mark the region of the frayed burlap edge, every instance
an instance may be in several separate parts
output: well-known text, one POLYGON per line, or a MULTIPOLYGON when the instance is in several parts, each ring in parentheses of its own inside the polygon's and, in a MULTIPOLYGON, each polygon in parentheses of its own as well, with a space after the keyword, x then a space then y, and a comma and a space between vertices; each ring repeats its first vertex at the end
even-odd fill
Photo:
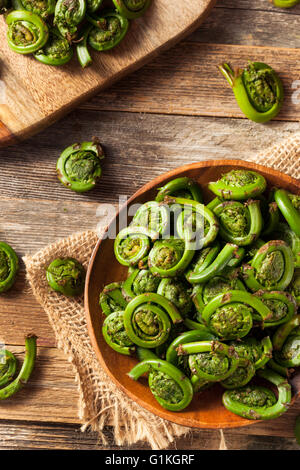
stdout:
MULTIPOLYGON (((79 392, 79 416, 83 423, 82 430, 91 429, 98 432, 100 441, 106 445, 107 441, 103 430, 106 425, 112 425, 116 444, 129 446, 139 441, 145 441, 154 449, 161 449, 166 448, 178 437, 186 434, 191 430, 166 421, 148 412, 131 400, 121 391, 115 387, 111 380, 101 368, 90 343, 83 304, 83 300, 66 298, 50 290, 45 277, 45 269, 54 258, 70 256, 76 257, 86 268, 98 238, 94 231, 88 231, 70 236, 51 245, 33 255, 24 257, 27 273, 27 278, 31 286, 33 293, 46 312, 56 337, 58 348, 64 351, 69 360, 73 365, 79 392)), ((272 167, 300 179, 299 159, 300 155, 300 133, 296 134, 255 157, 250 157, 249 160, 272 167)))
POLYGON ((295 178, 300 179, 300 132, 299 132, 279 142, 273 146, 257 155, 250 157, 248 160, 267 166, 272 167, 295 178))
POLYGON ((96 233, 92 231, 75 234, 67 238, 59 241, 38 252, 33 256, 25 256, 23 259, 26 265, 27 277, 36 298, 48 315, 49 321, 54 331, 58 348, 64 351, 68 359, 73 365, 79 392, 79 416, 83 423, 82 430, 89 428, 98 432, 100 441, 106 445, 107 441, 103 430, 106 425, 113 425, 114 438, 117 445, 131 445, 139 441, 148 442, 152 449, 160 449, 168 447, 176 438, 189 432, 188 428, 182 427, 159 418, 145 410, 138 405, 117 388, 101 367, 92 348, 88 333, 83 303, 83 299, 73 299, 62 296, 49 289, 45 276, 45 269, 54 258, 71 256, 79 260, 86 268, 98 238, 96 233))

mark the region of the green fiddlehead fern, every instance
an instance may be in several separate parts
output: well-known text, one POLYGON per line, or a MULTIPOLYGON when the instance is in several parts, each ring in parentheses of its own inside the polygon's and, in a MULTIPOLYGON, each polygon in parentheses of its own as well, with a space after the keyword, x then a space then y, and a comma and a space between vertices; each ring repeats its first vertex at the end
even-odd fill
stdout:
POLYGON ((54 20, 54 24, 58 29, 63 37, 65 37, 69 42, 73 42, 73 41, 77 36, 78 29, 78 25, 82 22, 85 16, 86 12, 86 4, 85 0, 58 0, 55 7, 54 20))
POLYGON ((149 253, 148 262, 149 268, 152 273, 161 277, 177 277, 183 273, 191 261, 194 255, 194 250, 191 248, 189 243, 181 239, 169 238, 170 239, 157 240, 149 253))
POLYGON ((274 350, 274 358, 277 363, 282 366, 287 368, 292 367, 296 367, 300 366, 300 315, 296 315, 295 317, 290 320, 286 323, 282 325, 277 329, 272 338, 274 350))
POLYGON ((214 277, 218 274, 222 272, 237 255, 238 246, 234 244, 227 243, 222 249, 214 260, 213 260, 211 264, 204 269, 199 271, 190 273, 188 277, 189 282, 193 284, 202 283, 206 282, 214 277))
POLYGON ((275 6, 279 8, 291 8, 299 4, 300 0, 272 0, 274 5, 275 6))
POLYGON ((261 341, 254 337, 249 336, 241 340, 233 341, 229 344, 233 345, 237 353, 241 358, 250 360, 254 365, 256 370, 264 367, 269 362, 272 357, 273 346, 271 340, 269 336, 264 337, 261 341))
POLYGON ((181 369, 182 362, 179 360, 188 356, 183 355, 179 356, 177 352, 178 349, 181 344, 185 344, 193 342, 202 341, 211 341, 217 339, 210 331, 210 330, 201 324, 197 330, 192 330, 184 332, 178 336, 172 341, 168 347, 166 354, 166 360, 177 367, 181 369))
POLYGON ((12 0, 12 5, 15 10, 20 10, 24 9, 25 10, 30 11, 38 15, 44 19, 53 14, 54 14, 56 1, 54 0, 12 0))
POLYGON ((101 176, 102 172, 100 161, 104 158, 104 153, 102 148, 96 138, 94 142, 86 142, 73 144, 65 149, 61 154, 57 162, 56 168, 59 180, 61 181, 63 185, 76 192, 85 192, 93 189, 101 176))
POLYGON ((241 280, 235 275, 235 270, 231 273, 227 272, 213 277, 209 280, 203 283, 196 285, 193 290, 192 297, 195 306, 197 310, 197 317, 198 321, 203 322, 201 315, 205 307, 212 299, 218 295, 227 293, 232 290, 237 290, 246 291, 245 287, 241 280))
POLYGON ((294 273, 293 279, 292 279, 291 283, 288 288, 289 291, 293 296, 295 298, 298 305, 299 307, 300 305, 300 269, 296 269, 294 273))
POLYGON ((272 316, 272 312, 259 298, 254 296, 247 292, 238 290, 232 290, 224 294, 220 294, 213 298, 205 307, 202 313, 202 318, 206 326, 215 334, 224 340, 231 340, 244 337, 249 333, 253 325, 253 313, 258 314, 261 322, 264 323, 272 316))
POLYGON ((216 207, 223 202, 224 202, 224 199, 220 197, 218 197, 218 196, 214 198, 205 206, 213 212, 215 208, 216 207))
POLYGON ((264 420, 277 418, 287 411, 288 407, 291 402, 291 387, 285 378, 284 378, 272 370, 268 369, 259 369, 258 375, 276 386, 278 390, 278 399, 271 390, 265 387, 253 385, 247 385, 244 387, 226 391, 223 395, 223 403, 226 409, 244 418, 254 420, 264 420))
POLYGON ((152 231, 159 233, 160 236, 163 236, 170 227, 170 213, 168 205, 161 204, 155 201, 150 201, 140 206, 136 212, 133 218, 131 225, 144 227, 152 231))
POLYGON ((300 237, 298 237, 295 233, 288 225, 284 223, 280 223, 276 228, 275 232, 273 232, 273 234, 274 238, 282 240, 286 242, 290 247, 294 255, 295 267, 296 268, 300 268, 300 237))
POLYGON ((165 297, 177 307, 183 317, 187 316, 188 313, 192 310, 193 304, 192 297, 191 299, 192 290, 187 283, 179 279, 165 278, 160 281, 157 291, 157 293, 165 297))
POLYGON ((242 341, 234 341, 230 343, 234 348, 240 359, 239 364, 235 372, 228 377, 228 378, 221 382, 221 384, 224 388, 233 389, 245 386, 254 377, 256 370, 262 368, 268 363, 272 356, 272 343, 269 337, 264 337, 260 343, 256 338, 247 337, 242 341))
POLYGON ((213 340, 214 341, 195 341, 190 343, 180 344, 177 350, 178 356, 188 355, 188 363, 192 374, 203 380, 210 382, 219 382, 224 380, 234 373, 237 368, 239 363, 239 359, 233 347, 221 342, 213 340))
POLYGON ((283 189, 277 189, 274 193, 274 197, 277 204, 283 216, 293 232, 300 238, 300 196, 295 195, 290 193, 283 189))
POLYGON ((151 3, 151 0, 113 0, 113 2, 120 15, 124 17, 124 18, 133 19, 137 18, 143 15, 149 7, 151 3))
POLYGON ((150 241, 158 237, 158 234, 150 231, 144 227, 140 227, 130 226, 120 231, 117 236, 115 240, 114 247, 114 252, 116 257, 120 264, 127 266, 136 266, 144 257, 148 255, 151 247, 150 241))
POLYGON ((164 343, 168 339, 171 329, 171 325, 182 322, 182 318, 177 308, 169 301, 164 297, 155 293, 146 293, 138 296, 131 300, 126 307, 124 314, 124 324, 128 336, 134 344, 144 348, 154 348, 164 343))
POLYGON ((4 242, 0 242, 0 293, 5 292, 11 288, 15 282, 17 273, 19 268, 18 256, 17 255, 11 246, 4 242))
POLYGON ((254 376, 256 372, 255 366, 250 360, 241 358, 239 361, 239 364, 236 370, 226 379, 220 382, 222 386, 227 389, 233 389, 237 387, 242 387, 249 383, 254 376))
POLYGON ((185 276, 188 281, 191 282, 190 278, 202 272, 210 266, 217 256, 220 250, 220 246, 219 242, 214 242, 214 244, 208 247, 199 250, 188 268, 185 273, 185 276))
POLYGON ((246 254, 246 252, 245 248, 240 246, 236 251, 234 254, 234 256, 228 263, 226 269, 225 267, 225 271, 231 272, 231 270, 234 271, 232 268, 235 268, 241 265, 242 261, 246 254))
POLYGON ((163 187, 159 188, 158 193, 156 197, 156 202, 163 202, 166 196, 174 197, 178 197, 186 199, 191 199, 203 203, 203 199, 201 190, 197 183, 187 177, 183 177, 172 180, 164 185, 163 187))
POLYGON ((282 291, 286 289, 292 280, 294 272, 294 256, 290 247, 283 240, 272 240, 261 247, 256 253, 249 265, 244 265, 242 269, 244 281, 249 289, 254 291, 263 290, 275 290, 282 291))
POLYGON ((217 216, 219 221, 219 232, 221 237, 228 242, 243 246, 252 244, 259 236, 263 227, 263 220, 260 208, 260 201, 249 200, 243 204, 238 201, 226 201, 215 207, 214 212, 217 216))
POLYGON ((273 370, 280 375, 284 377, 289 378, 290 374, 289 369, 286 367, 280 365, 272 358, 271 358, 268 363, 268 367, 273 370))
POLYGON ((188 317, 184 318, 184 319, 183 323, 186 328, 190 330, 200 329, 204 326, 203 323, 200 323, 200 319, 198 322, 198 318, 196 318, 195 312, 194 314, 188 317))
POLYGON ((211 341, 217 338, 202 324, 200 329, 194 330, 184 332, 175 338, 170 344, 166 352, 166 361, 172 364, 184 372, 190 379, 193 387, 194 393, 198 392, 206 388, 209 384, 209 382, 196 376, 191 374, 188 362, 188 355, 183 355, 179 356, 177 353, 178 347, 182 344, 206 340, 211 341))
POLYGON ((37 51, 45 45, 49 36, 49 31, 47 26, 41 17, 31 12, 23 10, 16 10, 9 13, 6 18, 6 22, 8 26, 7 37, 9 47, 14 51, 21 54, 29 54, 37 51))
POLYGON ((24 359, 23 364, 18 374, 14 379, 14 380, 7 383, 7 381, 5 387, 0 389, 0 400, 3 400, 9 398, 22 388, 28 381, 30 377, 34 367, 36 358, 36 343, 37 337, 32 334, 25 336, 25 355, 24 359))
POLYGON ((47 65, 59 66, 68 63, 71 59, 73 55, 73 50, 68 41, 60 35, 60 33, 54 29, 50 30, 49 38, 47 42, 43 47, 43 48, 34 53, 34 57, 39 61, 47 65))
POLYGON ((186 331, 186 327, 183 321, 179 323, 175 323, 175 324, 171 323, 171 328, 170 333, 166 341, 162 344, 155 348, 154 351, 157 356, 162 359, 166 359, 166 353, 169 346, 176 337, 186 331))
POLYGON ((121 311, 125 309, 127 305, 127 301, 124 297, 122 293, 122 289, 123 283, 121 282, 116 282, 106 285, 100 294, 99 301, 100 306, 104 314, 107 316, 116 311, 121 311))
POLYGON ((219 69, 230 85, 234 93, 237 102, 242 112, 251 120, 258 123, 264 123, 276 117, 282 106, 284 95, 282 82, 274 70, 266 64, 258 62, 250 62, 246 68, 233 71, 228 63, 224 63, 219 66, 219 69))
POLYGON ((92 27, 90 23, 83 28, 81 35, 82 33, 82 40, 77 43, 79 44, 76 44, 76 51, 78 60, 82 68, 86 68, 88 66, 92 63, 92 59, 88 49, 88 37, 92 27))
POLYGON ((203 204, 196 201, 182 198, 170 198, 168 197, 164 200, 174 207, 171 209, 182 206, 182 210, 178 216, 176 226, 179 237, 194 244, 194 249, 200 249, 214 242, 218 234, 219 228, 218 220, 211 210, 209 209, 203 204))
MULTIPOLYGON (((257 291, 254 295, 259 297, 263 302, 272 312, 272 316, 265 322, 264 327, 271 327, 276 326, 289 321, 295 314, 297 310, 297 305, 296 301, 293 296, 286 292, 274 291, 257 291)), ((255 314, 253 319, 256 319, 255 314)))
POLYGON ((89 15, 87 18, 88 20, 93 26, 88 36, 88 42, 90 46, 94 49, 98 51, 105 51, 113 49, 115 47, 123 40, 127 33, 129 27, 129 23, 127 19, 114 11, 109 11, 105 12, 102 12, 100 17, 95 18, 89 15))
POLYGON ((46 271, 46 277, 49 285, 53 290, 62 294, 66 296, 72 297, 81 295, 84 291, 85 279, 85 269, 76 259, 72 258, 59 258, 52 261, 48 267, 46 271))
POLYGON ((150 389, 158 403, 164 408, 171 411, 180 411, 186 408, 192 400, 193 396, 193 388, 189 379, 184 375, 182 371, 178 369, 172 364, 160 359, 151 351, 140 348, 138 348, 138 356, 141 361, 132 369, 128 375, 134 380, 138 380, 139 377, 148 372, 149 376, 148 380, 150 389))
POLYGON ((262 194, 266 188, 266 180, 262 175, 256 172, 248 170, 231 170, 223 175, 218 181, 209 183, 208 188, 218 197, 226 200, 245 201, 256 197, 262 194))
POLYGON ((17 359, 10 351, 3 349, 1 350, 0 351, 0 387, 3 387, 13 380, 14 375, 15 376, 17 365, 17 359))
POLYGON ((102 333, 105 340, 108 345, 117 352, 124 355, 131 355, 135 350, 135 346, 128 336, 125 329, 124 322, 124 311, 115 311, 106 317, 103 323, 102 329, 102 333))
POLYGON ((158 287, 161 281, 159 277, 155 276, 151 273, 149 269, 134 269, 132 273, 129 276, 124 282, 122 291, 124 296, 128 301, 132 300, 135 296, 140 295, 146 293, 153 293, 157 292, 158 287))

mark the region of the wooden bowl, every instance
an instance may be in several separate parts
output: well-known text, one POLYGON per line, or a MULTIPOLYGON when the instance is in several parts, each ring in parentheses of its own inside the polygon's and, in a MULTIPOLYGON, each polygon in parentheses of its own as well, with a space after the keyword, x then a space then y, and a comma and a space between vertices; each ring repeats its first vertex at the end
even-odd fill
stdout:
MULTIPOLYGON (((85 293, 85 306, 89 333, 94 350, 101 365, 116 385, 132 399, 154 414, 175 423, 186 426, 200 428, 226 428, 246 426, 255 422, 244 419, 226 410, 222 404, 221 396, 224 390, 217 384, 208 390, 196 395, 188 408, 181 412, 171 412, 164 409, 157 403, 149 389, 146 380, 133 381, 127 374, 136 363, 136 359, 118 354, 107 345, 102 336, 101 329, 104 317, 99 306, 99 295, 105 285, 115 281, 125 280, 127 272, 127 268, 119 264, 115 258, 113 249, 114 239, 105 238, 99 240, 92 255, 88 269, 85 293)), ((272 169, 252 163, 238 160, 210 160, 183 166, 159 176, 144 186, 131 197, 118 215, 117 220, 126 208, 134 203, 143 203, 155 198, 158 188, 170 180, 179 177, 188 176, 200 184, 206 201, 212 199, 213 195, 207 188, 207 183, 216 180, 224 173, 236 168, 250 169, 260 172, 267 180, 269 187, 276 186, 283 188, 300 195, 300 181, 272 169)))

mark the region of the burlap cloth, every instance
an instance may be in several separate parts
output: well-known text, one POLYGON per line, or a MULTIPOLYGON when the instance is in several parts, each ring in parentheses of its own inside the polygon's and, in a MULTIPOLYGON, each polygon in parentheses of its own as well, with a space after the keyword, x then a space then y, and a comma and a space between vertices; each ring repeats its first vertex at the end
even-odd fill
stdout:
MULTIPOLYGON (((73 365, 79 392, 79 403, 78 412, 83 424, 81 430, 91 429, 97 431, 102 442, 106 444, 106 438, 103 431, 105 425, 112 425, 117 445, 131 445, 139 441, 146 441, 154 449, 166 448, 178 437, 188 433, 191 429, 173 424, 158 417, 145 410, 130 399, 115 386, 100 366, 90 343, 83 304, 83 300, 76 300, 65 297, 50 290, 45 279, 45 268, 54 258, 71 256, 76 258, 87 267, 93 249, 97 241, 98 236, 93 230, 82 233, 78 233, 51 245, 31 256, 25 256, 24 260, 27 271, 27 277, 36 298, 47 313, 50 323, 55 333, 58 348, 64 351, 68 359, 73 365)), ((258 163, 275 168, 296 178, 300 178, 300 133, 297 134, 251 159, 258 163)))

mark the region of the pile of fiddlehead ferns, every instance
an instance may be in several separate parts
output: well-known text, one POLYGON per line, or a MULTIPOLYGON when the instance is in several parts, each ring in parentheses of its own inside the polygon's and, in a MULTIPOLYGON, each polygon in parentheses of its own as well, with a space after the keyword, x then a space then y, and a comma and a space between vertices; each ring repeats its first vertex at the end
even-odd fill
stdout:
POLYGON ((0 14, 6 15, 6 22, 8 26, 7 37, 9 47, 14 51, 21 54, 32 54, 39 61, 48 65, 58 66, 63 65, 70 61, 75 47, 80 65, 84 68, 91 64, 92 60, 88 47, 98 51, 104 51, 111 50, 121 42, 127 33, 130 21, 143 15, 151 4, 151 0, 112 0, 108 2, 104 0, 0 0, 0 14))
POLYGON ((103 336, 107 344, 120 354, 136 355, 139 362, 128 374, 134 380, 147 373, 151 392, 162 407, 172 411, 181 411, 189 405, 194 395, 216 384, 224 388, 223 404, 229 410, 247 419, 267 419, 276 418, 286 411, 291 400, 291 389, 288 379, 294 368, 300 366, 300 316, 297 311, 300 304, 299 269, 300 239, 300 197, 281 189, 268 189, 264 177, 256 172, 245 170, 232 170, 207 186, 213 194, 206 205, 203 201, 201 188, 193 181, 186 177, 169 181, 158 193, 155 201, 149 201, 140 206, 128 227, 121 229, 115 240, 114 249, 117 260, 129 269, 127 279, 106 285, 100 295, 100 305, 106 317, 103 324, 103 336))

